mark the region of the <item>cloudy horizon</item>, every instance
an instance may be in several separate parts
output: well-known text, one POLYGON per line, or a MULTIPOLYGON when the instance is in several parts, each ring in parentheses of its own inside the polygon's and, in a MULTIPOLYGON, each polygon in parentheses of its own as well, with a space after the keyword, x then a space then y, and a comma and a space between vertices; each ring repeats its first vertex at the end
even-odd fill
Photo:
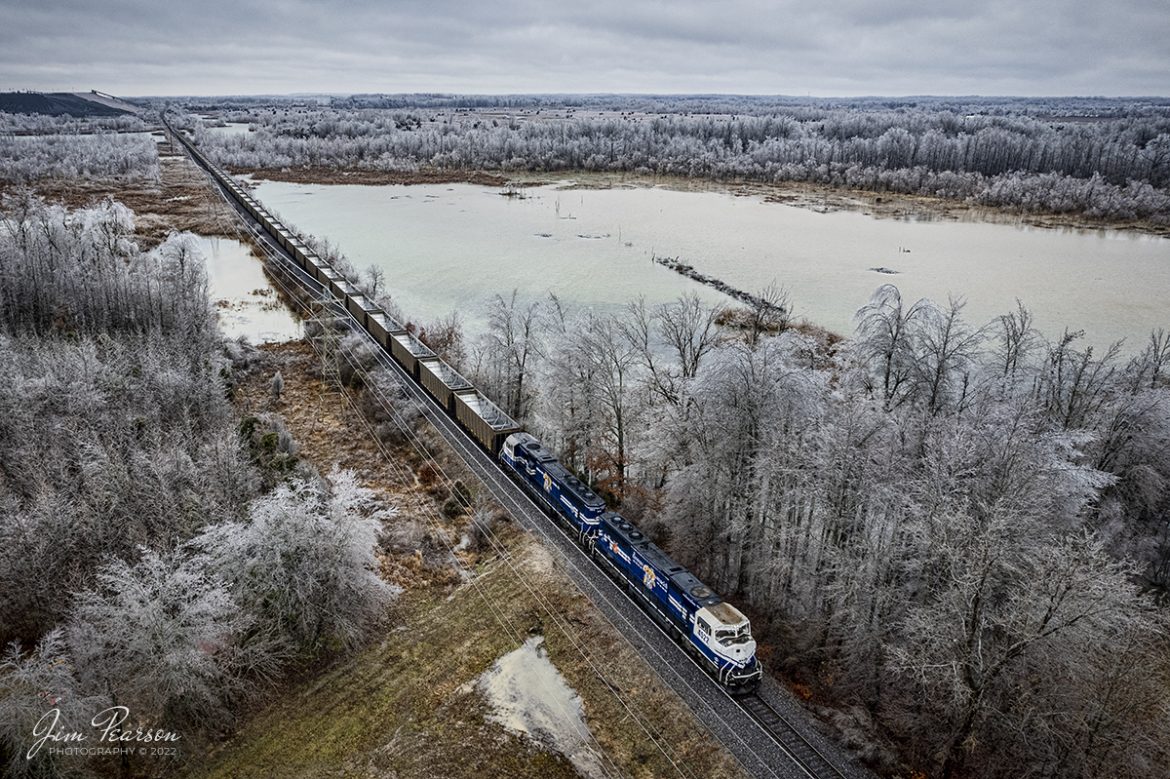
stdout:
POLYGON ((939 0, 924 8, 908 0, 874 4, 865 0, 835 0, 815 6, 783 0, 767 3, 734 0, 716 5, 692 1, 602 0, 585 7, 517 0, 493 4, 440 0, 421 6, 404 2, 309 3, 299 0, 208 0, 199 6, 165 6, 143 0, 49 0, 36 6, 0 0, 6 23, 0 33, 0 90, 100 90, 126 96, 434 92, 488 94, 553 93, 716 93, 839 96, 880 95, 1040 95, 1163 96, 1170 93, 1170 14, 1159 0, 1119 0, 1111 5, 1049 0, 1025 4, 994 0, 979 4, 939 0))

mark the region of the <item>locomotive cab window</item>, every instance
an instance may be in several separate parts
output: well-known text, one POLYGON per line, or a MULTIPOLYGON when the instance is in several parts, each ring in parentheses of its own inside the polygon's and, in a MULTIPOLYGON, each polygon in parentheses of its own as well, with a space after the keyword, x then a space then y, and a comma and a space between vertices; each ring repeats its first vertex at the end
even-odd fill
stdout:
POLYGON ((730 646, 744 644, 751 640, 750 627, 747 625, 743 625, 735 629, 724 628, 716 631, 715 636, 716 640, 721 644, 725 646, 730 646))

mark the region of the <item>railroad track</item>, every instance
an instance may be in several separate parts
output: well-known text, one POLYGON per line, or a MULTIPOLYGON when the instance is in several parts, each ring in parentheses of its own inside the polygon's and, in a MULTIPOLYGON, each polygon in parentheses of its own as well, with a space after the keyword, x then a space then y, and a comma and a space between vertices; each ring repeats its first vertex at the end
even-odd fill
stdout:
POLYGON ((840 771, 798 731, 793 727, 791 723, 770 704, 756 694, 735 698, 738 705, 786 751, 811 778, 818 779, 845 779, 844 774, 840 771))
MULTIPOLYGON (((711 703, 712 690, 717 691, 717 697, 733 704, 790 760, 801 775, 816 779, 847 779, 847 775, 840 770, 774 707, 757 693, 733 696, 713 681, 690 654, 681 650, 670 635, 590 558, 560 524, 553 520, 501 470, 497 463, 482 450, 413 379, 399 364, 392 359, 344 307, 330 300, 326 305, 354 332, 368 337, 380 364, 391 372, 406 392, 464 463, 502 504, 518 517, 529 516, 529 526, 547 541, 576 551, 588 564, 583 568, 580 559, 564 561, 588 579, 585 569, 604 574, 598 578, 614 586, 622 600, 637 607, 638 613, 679 652, 708 684, 706 689, 697 689, 684 679, 683 684, 721 720, 754 758, 753 773, 766 777, 792 777, 758 753, 711 703), (533 513, 547 521, 532 522, 533 513)), ((239 208, 215 180, 213 174, 212 179, 226 201, 243 220, 245 227, 289 281, 316 295, 322 292, 321 285, 302 271, 284 248, 269 237, 264 226, 239 208)), ((678 660, 647 643, 641 653, 651 652, 669 667, 678 660)), ((594 583, 592 596, 614 608, 613 596, 594 583)), ((184 138, 179 143, 187 151, 184 138)))

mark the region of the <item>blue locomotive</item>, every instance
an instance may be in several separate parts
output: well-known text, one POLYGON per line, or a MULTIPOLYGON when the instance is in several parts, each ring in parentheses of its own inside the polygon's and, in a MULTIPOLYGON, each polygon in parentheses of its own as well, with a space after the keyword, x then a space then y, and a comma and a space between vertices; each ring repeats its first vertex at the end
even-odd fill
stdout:
POLYGON ((573 530, 577 538, 606 571, 625 584, 651 617, 689 652, 696 656, 723 685, 733 690, 749 691, 758 686, 762 673, 748 619, 660 549, 620 515, 607 511, 604 501, 569 472, 538 440, 528 433, 518 432, 505 437, 498 456, 507 469, 548 511, 573 530))

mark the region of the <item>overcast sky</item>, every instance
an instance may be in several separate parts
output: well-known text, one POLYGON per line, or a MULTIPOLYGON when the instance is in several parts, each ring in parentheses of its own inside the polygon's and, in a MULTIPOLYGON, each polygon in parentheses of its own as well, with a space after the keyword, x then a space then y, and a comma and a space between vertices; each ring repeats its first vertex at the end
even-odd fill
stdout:
POLYGON ((432 91, 486 93, 575 92, 708 92, 838 96, 875 94, 1170 95, 1170 4, 1165 0, 674 0, 553 0, 423 0, 200 0, 0 0, 0 89, 77 90, 93 88, 122 95, 389 92, 432 91))

